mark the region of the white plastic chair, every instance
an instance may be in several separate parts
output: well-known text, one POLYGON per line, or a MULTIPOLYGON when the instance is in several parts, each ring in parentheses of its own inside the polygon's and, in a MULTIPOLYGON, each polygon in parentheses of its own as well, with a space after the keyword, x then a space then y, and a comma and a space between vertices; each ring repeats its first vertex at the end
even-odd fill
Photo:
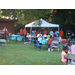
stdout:
POLYGON ((59 53, 59 50, 59 41, 57 41, 53 40, 52 43, 53 44, 58 44, 58 45, 51 45, 51 52, 53 47, 55 49, 53 50, 58 50, 59 53))
POLYGON ((7 41, 4 39, 0 39, 0 50, 2 46, 3 47, 6 47, 7 50, 7 41))
POLYGON ((72 63, 70 63, 70 59, 73 60, 75 60, 75 54, 68 53, 67 55, 68 59, 68 61, 67 65, 72 65, 72 63))

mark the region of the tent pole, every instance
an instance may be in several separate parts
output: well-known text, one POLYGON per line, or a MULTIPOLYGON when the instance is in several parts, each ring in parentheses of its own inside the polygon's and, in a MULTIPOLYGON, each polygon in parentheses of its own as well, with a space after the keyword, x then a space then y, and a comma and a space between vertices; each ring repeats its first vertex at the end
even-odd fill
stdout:
MULTIPOLYGON (((32 27, 30 27, 30 35, 31 35, 32 27)), ((31 41, 31 37, 30 38, 30 43, 31 41)))
POLYGON ((58 26, 58 30, 59 32, 59 28, 58 26))
POLYGON ((48 35, 49 33, 49 26, 48 28, 48 35))
MULTIPOLYGON (((25 31, 24 33, 24 43, 25 41, 25 31)), ((24 28, 25 30, 25 27, 24 28)))
MULTIPOLYGON (((25 30, 24 32, 24 43, 25 41, 25 30)), ((26 27, 23 28, 26 29, 26 27)))

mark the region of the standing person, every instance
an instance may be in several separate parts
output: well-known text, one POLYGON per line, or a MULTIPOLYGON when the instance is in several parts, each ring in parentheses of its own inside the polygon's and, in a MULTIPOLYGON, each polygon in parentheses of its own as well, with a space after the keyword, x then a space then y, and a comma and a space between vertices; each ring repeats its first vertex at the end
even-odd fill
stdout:
POLYGON ((5 26, 3 30, 6 31, 6 39, 9 44, 8 35, 9 31, 8 31, 6 27, 5 26))
MULTIPOLYGON (((35 29, 36 33, 35 32, 36 36, 37 36, 38 32, 37 29, 35 29)), ((37 39, 37 37, 35 38, 37 39)))
POLYGON ((50 34, 47 34, 47 39, 50 39, 50 34))
POLYGON ((44 39, 46 39, 48 33, 46 29, 46 27, 44 31, 43 30, 44 39))
POLYGON ((48 51, 50 51, 50 49, 52 42, 52 36, 50 36, 50 39, 48 41, 48 51))
POLYGON ((56 30, 54 34, 54 35, 59 34, 59 31, 56 30))
POLYGON ((72 32, 71 38, 74 43, 74 32, 72 32))
POLYGON ((38 32, 37 29, 35 29, 36 33, 35 33, 37 37, 38 32))
POLYGON ((39 44, 41 45, 40 40, 42 40, 42 35, 40 30, 39 33, 37 36, 39 44))
POLYGON ((67 65, 67 46, 63 46, 63 50, 61 54, 61 59, 62 65, 67 65))
MULTIPOLYGON (((32 31, 32 36, 36 36, 36 32, 34 28, 32 31)), ((32 37, 32 41, 33 43, 33 39, 32 37)))
POLYGON ((50 36, 52 36, 52 39, 54 37, 54 33, 51 28, 50 32, 50 36))
POLYGON ((68 29, 66 33, 67 39, 70 39, 71 37, 71 31, 68 29))
POLYGON ((24 36, 24 40, 26 40, 26 36, 28 32, 25 27, 23 31, 24 36))
POLYGON ((22 37, 24 33, 23 32, 23 28, 21 28, 20 30, 20 34, 22 37))
POLYGON ((33 28, 32 32, 32 36, 36 36, 36 32, 33 28))
POLYGON ((33 39, 34 46, 36 49, 37 45, 37 41, 36 38, 33 39))
POLYGON ((63 34, 64 34, 63 30, 61 28, 60 33, 61 38, 63 38, 63 34))
POLYGON ((21 28, 20 31, 20 35, 22 38, 21 42, 24 42, 24 35, 23 28, 21 28))

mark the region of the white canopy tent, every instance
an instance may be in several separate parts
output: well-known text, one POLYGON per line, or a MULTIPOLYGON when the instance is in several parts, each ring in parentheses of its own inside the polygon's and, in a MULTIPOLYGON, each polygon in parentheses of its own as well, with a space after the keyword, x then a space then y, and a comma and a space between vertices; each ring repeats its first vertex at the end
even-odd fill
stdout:
POLYGON ((59 32, 59 26, 60 25, 56 24, 49 23, 42 19, 40 19, 42 23, 41 24, 40 26, 37 24, 38 25, 34 25, 35 22, 30 23, 24 26, 27 27, 31 27, 30 30, 30 36, 31 34, 32 27, 34 27, 57 27, 59 32))
POLYGON ((59 25, 57 24, 55 24, 49 23, 42 19, 40 19, 42 22, 40 26, 38 25, 34 25, 35 22, 30 23, 24 26, 27 27, 58 27, 59 29, 59 25))

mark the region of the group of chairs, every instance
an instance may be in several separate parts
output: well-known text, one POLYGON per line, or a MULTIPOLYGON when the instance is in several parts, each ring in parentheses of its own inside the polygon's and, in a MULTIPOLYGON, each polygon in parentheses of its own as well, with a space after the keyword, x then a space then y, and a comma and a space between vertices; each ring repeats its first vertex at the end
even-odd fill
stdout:
MULTIPOLYGON (((61 44, 59 44, 59 41, 52 41, 52 44, 58 44, 58 45, 51 45, 51 49, 54 48, 54 50, 58 50, 59 53, 59 46, 62 51, 62 45, 61 44)), ((38 43, 34 44, 35 50, 37 48, 37 51, 38 49, 42 49, 43 50, 42 47, 43 45, 40 45, 38 41, 36 41, 38 43)), ((51 51, 52 51, 52 50, 51 51)))

